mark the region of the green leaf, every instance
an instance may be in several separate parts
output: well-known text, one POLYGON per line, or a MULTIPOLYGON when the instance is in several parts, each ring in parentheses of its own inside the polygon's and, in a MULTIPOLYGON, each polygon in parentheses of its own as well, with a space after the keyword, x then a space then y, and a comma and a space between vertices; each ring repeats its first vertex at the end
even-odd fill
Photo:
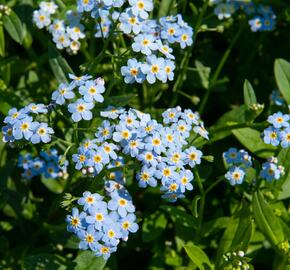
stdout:
POLYGON ((131 101, 139 95, 133 94, 126 94, 128 95, 111 96, 106 98, 105 103, 104 103, 106 107, 106 104, 110 105, 114 104, 114 106, 124 106, 129 104, 130 102, 131 101))
POLYGON ((185 245, 184 248, 188 256, 195 265, 201 270, 206 270, 205 265, 209 267, 210 269, 214 269, 214 267, 210 261, 208 257, 205 253, 201 248, 197 246, 192 243, 189 243, 185 245))
POLYGON ((76 262, 76 266, 72 269, 77 270, 103 270, 106 264, 106 260, 103 259, 103 257, 97 257, 90 251, 81 251, 74 261, 75 264, 76 262))
POLYGON ((3 58, 5 55, 5 38, 3 28, 3 27, 0 23, 0 54, 3 58))
POLYGON ((68 261, 64 258, 60 256, 56 255, 48 254, 38 254, 40 255, 36 255, 30 256, 25 258, 22 265, 22 269, 25 270, 41 270, 45 269, 58 270, 64 270, 68 269, 67 267, 68 261))
POLYGON ((167 220, 164 214, 159 211, 156 211, 156 212, 152 214, 145 218, 142 228, 142 238, 144 242, 149 242, 159 237, 166 227, 167 223, 167 220))
POLYGON ((72 69, 70 67, 67 62, 61 55, 52 43, 49 43, 48 48, 48 53, 49 61, 52 71, 53 72, 55 77, 58 81, 60 83, 68 83, 68 79, 67 77, 69 73, 73 73, 72 69))
POLYGON ((60 181, 61 180, 50 178, 52 179, 44 178, 46 177, 41 177, 41 181, 48 189, 54 193, 59 194, 61 194, 63 192, 64 186, 60 181))
POLYGON ((8 32, 12 39, 13 39, 20 44, 22 44, 23 39, 25 30, 17 14, 12 10, 11 9, 11 13, 8 15, 4 15, 3 18, 3 23, 6 30, 8 32))
POLYGON ((288 104, 290 104, 290 63, 286 61, 283 59, 276 59, 275 62, 274 66, 274 70, 276 82, 281 93, 285 99, 288 104))
POLYGON ((283 231, 280 223, 278 218, 274 214, 272 209, 266 201, 260 191, 256 191, 253 196, 253 209, 255 220, 259 228, 265 236, 271 243, 274 247, 279 243, 281 243, 284 239, 283 231))
POLYGON ((257 104, 257 101, 255 93, 253 88, 251 84, 248 80, 245 80, 244 85, 244 100, 245 104, 249 110, 253 104, 257 104))
POLYGON ((232 132, 239 142, 251 152, 257 156, 262 158, 266 158, 270 157, 274 155, 276 149, 274 146, 270 145, 264 143, 260 136, 260 132, 254 129, 248 128, 240 128, 242 129, 238 129, 232 130, 232 132))
POLYGON ((158 15, 158 19, 159 18, 166 16, 170 13, 173 6, 174 0, 162 0, 160 4, 158 15))
POLYGON ((195 65, 197 69, 198 74, 200 78, 202 86, 206 89, 210 88, 209 87, 210 74, 211 70, 210 68, 203 65, 200 61, 196 60, 195 61, 195 65))
POLYGON ((277 157, 278 159, 278 164, 283 166, 285 170, 285 174, 279 181, 275 183, 275 186, 279 192, 278 198, 279 200, 283 200, 289 198, 290 196, 290 148, 285 148, 287 149, 282 149, 277 157))

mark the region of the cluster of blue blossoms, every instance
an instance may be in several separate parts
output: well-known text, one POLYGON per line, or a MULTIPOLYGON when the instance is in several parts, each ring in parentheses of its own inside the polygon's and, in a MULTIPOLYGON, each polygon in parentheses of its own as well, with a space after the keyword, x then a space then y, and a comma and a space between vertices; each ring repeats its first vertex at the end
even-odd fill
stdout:
POLYGON ((77 13, 70 10, 67 11, 65 20, 50 18, 57 12, 58 6, 53 2, 40 2, 40 9, 33 12, 33 21, 36 26, 41 29, 46 27, 48 31, 52 34, 53 41, 58 49, 66 49, 68 53, 75 54, 79 51, 80 47, 80 40, 85 38, 85 28, 83 24, 81 24, 81 16, 77 13))
POLYGON ((130 233, 135 233, 139 228, 138 224, 136 223, 135 206, 133 205, 131 196, 122 184, 110 181, 106 184, 105 188, 110 199, 108 202, 103 199, 105 198, 97 193, 92 194, 88 191, 84 192, 82 197, 78 200, 78 204, 84 209, 80 212, 78 208, 73 208, 71 215, 68 215, 66 219, 68 231, 73 233, 80 239, 79 248, 83 250, 92 250, 97 257, 101 256, 105 259, 108 259, 112 253, 116 251, 117 247, 121 240, 127 241, 130 233))
MULTIPOLYGON (((229 150, 223 153, 223 157, 225 162, 228 169, 227 174, 226 172, 225 177, 230 183, 232 185, 242 184, 245 178, 246 174, 246 170, 253 165, 252 161, 252 157, 249 155, 247 151, 243 150, 239 150, 235 148, 230 148, 229 150)), ((278 161, 275 157, 270 157, 266 162, 262 164, 262 169, 259 174, 261 178, 266 180, 271 183, 273 180, 279 180, 282 175, 284 174, 284 170, 283 166, 278 166, 278 161)))
POLYGON ((104 101, 104 97, 102 95, 105 91, 104 81, 102 78, 92 79, 92 76, 88 75, 84 75, 78 77, 72 74, 69 74, 69 78, 71 79, 71 83, 61 83, 56 91, 52 92, 52 101, 56 104, 63 105, 67 102, 65 101, 74 99, 73 103, 68 104, 68 110, 71 114, 72 119, 74 122, 78 122, 83 119, 88 121, 92 119, 93 115, 91 111, 94 107, 96 102, 101 103, 104 101))
POLYGON ((42 119, 41 115, 47 114, 49 110, 47 105, 42 104, 38 104, 32 103, 19 110, 15 108, 10 109, 4 121, 6 125, 2 127, 3 138, 3 142, 12 144, 17 141, 28 141, 34 144, 43 143, 47 143, 51 141, 51 136, 54 132, 52 128, 47 125, 49 124, 42 122, 34 121, 33 115, 36 118, 42 119))
POLYGON ((112 31, 115 34, 122 32, 132 38, 132 50, 134 54, 141 53, 140 59, 132 58, 128 60, 127 65, 120 69, 126 83, 141 83, 146 80, 151 84, 155 83, 158 80, 164 83, 173 80, 175 68, 173 50, 170 45, 178 44, 182 49, 193 44, 193 29, 183 20, 181 15, 163 17, 158 20, 149 19, 149 14, 153 9, 153 0, 131 0, 125 1, 121 0, 117 1, 105 0, 96 1, 90 0, 79 0, 77 3, 77 12, 67 11, 66 20, 54 19, 53 21, 50 16, 54 14, 58 8, 54 2, 40 2, 40 10, 35 10, 33 16, 34 22, 39 29, 45 27, 49 30, 58 49, 62 49, 66 48, 69 53, 77 53, 80 48, 80 40, 85 38, 85 26, 80 22, 85 20, 88 16, 95 20, 96 30, 95 37, 107 38, 112 31), (127 3, 129 7, 121 9, 127 3))
POLYGON ((282 112, 278 112, 271 115, 269 116, 267 120, 271 125, 267 128, 264 131, 262 135, 263 139, 266 144, 270 144, 274 146, 276 146, 280 145, 284 148, 288 148, 290 145, 290 124, 289 126, 290 115, 288 114, 283 114, 282 112))
POLYGON ((62 156, 58 155, 58 153, 56 149, 53 148, 45 151, 41 151, 39 157, 34 157, 30 154, 23 155, 19 156, 18 162, 18 166, 24 170, 22 177, 29 180, 36 176, 42 175, 48 179, 53 179, 62 178, 66 179, 68 176, 67 170, 68 162, 66 160, 62 166, 59 165, 59 161, 61 160, 62 156))
MULTIPOLYGON (((160 124, 149 115, 133 109, 126 110, 123 108, 110 107, 101 112, 101 116, 110 120, 104 120, 95 135, 96 138, 92 140, 85 140, 79 148, 77 153, 73 155, 73 159, 76 169, 94 176, 98 175, 104 168, 111 169, 116 167, 122 167, 123 163, 124 155, 137 159, 141 164, 141 168, 136 177, 140 188, 146 188, 147 186, 156 187, 158 182, 161 182, 161 191, 164 193, 162 197, 174 203, 179 198, 183 198, 185 191, 194 189, 191 183, 194 177, 191 171, 186 168, 187 165, 192 168, 201 163, 202 152, 193 146, 185 148, 191 132, 208 139, 208 134, 198 114, 193 112, 189 109, 183 112, 180 107, 168 109, 162 114, 164 125, 160 124)), ((121 172, 120 169, 111 174, 111 179, 116 179, 121 172)))
POLYGON ((278 90, 273 90, 270 96, 270 101, 271 103, 276 105, 277 106, 282 106, 286 105, 286 103, 280 91, 278 90))
POLYGON ((276 20, 276 16, 274 12, 270 6, 261 5, 257 5, 249 1, 237 0, 225 0, 227 1, 219 0, 212 0, 211 2, 215 7, 214 12, 220 20, 226 19, 230 18, 233 14, 239 10, 243 11, 250 17, 249 22, 250 27, 253 32, 262 31, 273 31, 275 28, 276 20))

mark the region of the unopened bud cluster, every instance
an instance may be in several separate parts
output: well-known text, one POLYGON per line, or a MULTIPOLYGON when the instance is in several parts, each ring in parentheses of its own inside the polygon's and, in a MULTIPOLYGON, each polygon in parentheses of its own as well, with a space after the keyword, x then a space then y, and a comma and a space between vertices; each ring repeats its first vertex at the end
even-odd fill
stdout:
POLYGON ((245 255, 244 251, 238 251, 236 252, 229 252, 225 254, 224 255, 224 267, 223 269, 227 270, 231 269, 232 270, 245 270, 250 269, 250 266, 247 261, 249 259, 244 257, 245 255))

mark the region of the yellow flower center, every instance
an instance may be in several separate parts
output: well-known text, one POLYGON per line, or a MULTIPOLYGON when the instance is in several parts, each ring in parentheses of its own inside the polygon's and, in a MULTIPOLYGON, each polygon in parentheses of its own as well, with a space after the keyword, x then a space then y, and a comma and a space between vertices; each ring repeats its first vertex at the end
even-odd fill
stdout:
POLYGON ((92 95, 96 93, 96 88, 95 87, 91 87, 90 89, 89 87, 89 93, 92 95))
POLYGON ((151 69, 152 73, 158 73, 159 69, 160 68, 156 65, 152 65, 151 69))
POLYGON ((128 221, 124 221, 126 222, 123 222, 122 227, 123 229, 128 230, 130 226, 130 223, 128 221))
POLYGON ((71 225, 73 226, 77 226, 79 223, 79 219, 75 217, 73 217, 71 221, 71 225))
POLYGON ((79 104, 77 107, 77 111, 80 112, 84 112, 85 110, 85 106, 83 104, 79 104))
POLYGON ((136 68, 132 68, 130 71, 131 76, 136 76, 138 74, 138 70, 136 68))
POLYGON ((21 130, 25 130, 23 131, 28 130, 29 126, 28 123, 23 123, 21 126, 21 130))
POLYGON ((99 155, 95 155, 94 158, 93 158, 95 163, 101 163, 102 159, 103 158, 99 155))
POLYGON ((38 131, 38 134, 41 135, 45 135, 46 133, 46 129, 42 128, 41 127, 38 131))
POLYGON ((98 213, 98 215, 97 213, 95 217, 97 221, 103 221, 104 219, 103 215, 100 213, 98 213))
POLYGON ((94 237, 93 236, 89 234, 89 235, 86 236, 86 240, 88 243, 92 243, 94 241, 94 237))
POLYGON ((125 199, 120 199, 119 201, 119 205, 123 207, 126 206, 127 202, 125 199))
POLYGON ((85 155, 80 155, 79 157, 79 161, 82 162, 84 162, 86 159, 85 155))

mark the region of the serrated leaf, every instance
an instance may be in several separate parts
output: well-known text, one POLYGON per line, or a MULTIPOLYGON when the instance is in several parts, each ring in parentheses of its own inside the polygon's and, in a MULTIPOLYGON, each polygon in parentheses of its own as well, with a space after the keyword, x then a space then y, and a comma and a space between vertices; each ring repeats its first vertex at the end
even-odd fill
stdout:
POLYGON ((274 247, 278 244, 282 242, 284 239, 283 231, 280 223, 278 218, 274 214, 272 209, 266 201, 260 191, 256 191, 253 196, 253 211, 255 219, 255 221, 262 232, 274 247))
POLYGON ((191 260, 200 270, 203 270, 208 269, 204 267, 207 266, 211 269, 214 269, 214 266, 213 266, 205 252, 199 247, 193 244, 193 243, 189 243, 185 245, 184 248, 188 256, 191 260))
POLYGON ((259 131, 254 129, 248 128, 240 128, 242 129, 238 129, 232 130, 233 135, 237 138, 239 142, 251 152, 257 156, 263 158, 267 158, 273 156, 275 153, 276 149, 275 147, 271 145, 265 144, 261 138, 260 133, 259 131))
POLYGON ((49 43, 48 48, 48 53, 49 61, 53 74, 54 72, 55 77, 59 83, 68 83, 68 75, 69 73, 73 73, 72 69, 70 67, 67 62, 61 55, 57 50, 53 44, 49 43))
POLYGON ((288 104, 290 104, 290 63, 283 59, 276 59, 275 62, 274 66, 274 70, 276 82, 281 93, 285 99, 288 104))
POLYGON ((245 80, 244 85, 244 99, 245 105, 246 105, 248 109, 254 104, 257 104, 257 101, 255 93, 253 88, 251 84, 248 80, 245 80))
POLYGON ((82 251, 76 258, 74 261, 76 264, 76 266, 72 269, 77 270, 103 270, 106 264, 106 260, 101 257, 97 257, 90 251, 82 251))
POLYGON ((22 44, 23 39, 25 30, 17 14, 12 10, 11 9, 11 13, 8 15, 4 15, 3 18, 3 23, 6 31, 8 32, 12 39, 13 39, 20 44, 22 44))
POLYGON ((166 227, 167 223, 167 220, 164 214, 159 211, 156 211, 156 212, 152 214, 145 218, 142 228, 142 240, 145 242, 149 242, 159 237, 166 227))

